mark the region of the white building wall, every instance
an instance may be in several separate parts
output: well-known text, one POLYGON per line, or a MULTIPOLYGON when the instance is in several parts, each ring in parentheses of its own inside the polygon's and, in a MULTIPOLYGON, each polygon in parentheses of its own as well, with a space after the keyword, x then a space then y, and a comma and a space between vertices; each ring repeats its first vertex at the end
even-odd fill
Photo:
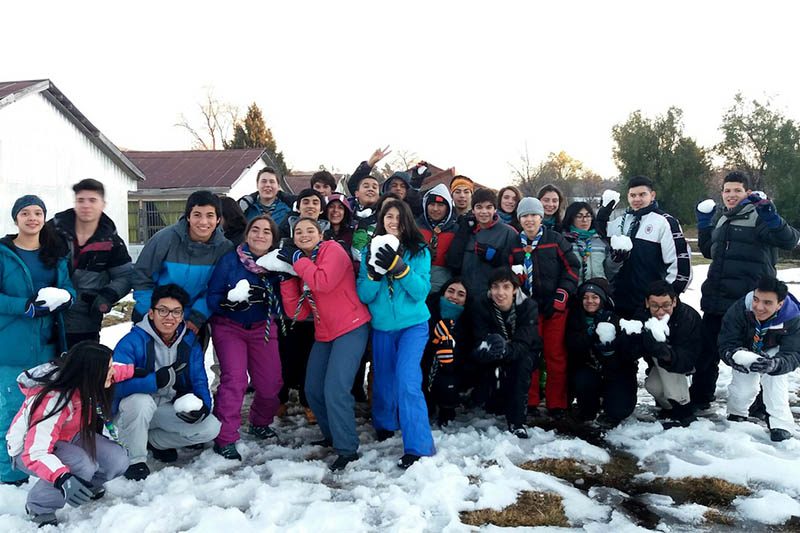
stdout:
POLYGON ((232 185, 230 190, 226 195, 236 200, 247 194, 253 193, 257 190, 256 183, 256 178, 258 173, 265 165, 263 161, 259 160, 242 174, 232 185))
POLYGON ((44 200, 48 210, 48 219, 57 212, 72 207, 75 199, 70 186, 84 178, 93 178, 102 182, 106 190, 106 214, 114 220, 121 238, 128 242, 127 192, 137 188, 137 180, 130 177, 95 145, 86 135, 41 94, 32 94, 0 109, 0 231, 2 235, 17 232, 9 213, 15 200, 25 194, 36 194, 44 200))

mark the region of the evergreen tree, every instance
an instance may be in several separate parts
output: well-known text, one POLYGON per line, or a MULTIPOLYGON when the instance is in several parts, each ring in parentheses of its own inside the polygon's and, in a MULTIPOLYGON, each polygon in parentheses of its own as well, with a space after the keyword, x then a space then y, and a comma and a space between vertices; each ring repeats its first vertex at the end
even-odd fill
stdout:
POLYGON ((237 122, 235 126, 232 140, 226 144, 226 149, 261 148, 266 149, 267 153, 272 160, 277 170, 284 176, 288 174, 289 170, 284 160, 283 154, 277 150, 277 144, 271 131, 266 125, 261 111, 255 102, 249 106, 243 121, 237 122))

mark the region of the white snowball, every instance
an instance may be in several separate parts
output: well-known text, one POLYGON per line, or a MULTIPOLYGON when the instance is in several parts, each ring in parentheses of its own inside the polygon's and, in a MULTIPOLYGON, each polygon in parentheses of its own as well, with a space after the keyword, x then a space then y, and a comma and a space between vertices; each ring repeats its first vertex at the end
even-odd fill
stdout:
POLYGON ((489 348, 489 346, 487 342, 486 341, 482 341, 478 349, 481 350, 488 350, 489 348))
POLYGON ((282 272, 297 276, 297 274, 293 267, 278 258, 278 250, 276 249, 259 258, 256 262, 256 264, 272 272, 282 272))
POLYGON ((247 280, 243 279, 238 281, 234 288, 228 291, 227 299, 232 302, 242 302, 247 300, 249 295, 250 284, 247 280))
POLYGON ((628 251, 632 249, 633 245, 631 240, 629 236, 623 235, 613 235, 610 240, 611 247, 615 250, 628 251))
POLYGON ((63 289, 55 287, 44 287, 37 292, 37 301, 44 301, 46 306, 52 311, 61 305, 69 301, 71 297, 69 292, 63 289))
POLYGON ((665 342, 669 336, 670 330, 668 325, 669 315, 665 315, 660 321, 657 317, 652 317, 645 322, 644 327, 651 332, 655 340, 659 342, 665 342))
POLYGON ((518 275, 523 275, 525 271, 523 265, 521 265, 515 264, 517 265, 512 265, 511 270, 512 268, 512 272, 518 275))
POLYGON ((374 267, 378 274, 385 274, 386 270, 376 265, 375 262, 377 251, 382 247, 387 244, 395 251, 399 248, 399 241, 396 236, 389 234, 379 235, 372 238, 370 245, 370 253, 369 264, 374 267))
POLYGON ((712 199, 707 199, 697 204, 697 210, 703 213, 711 213, 715 209, 716 205, 715 201, 712 199))
POLYGON ((195 395, 190 393, 180 397, 174 401, 174 410, 179 413, 184 413, 198 410, 203 407, 203 401, 195 395))
POLYGON ((765 192, 761 191, 753 191, 752 194, 754 194, 758 196, 762 199, 766 199, 768 198, 765 192))
POLYGON ((747 368, 758 359, 761 357, 760 355, 750 351, 746 350, 739 350, 733 354, 733 358, 734 362, 738 364, 747 368))
POLYGON ((634 334, 641 334, 643 326, 642 322, 633 320, 620 319, 620 327, 622 331, 629 335, 634 334))
POLYGON ((620 200, 620 193, 616 191, 612 190, 605 190, 602 194, 602 201, 601 199, 602 206, 605 206, 618 203, 620 200))
POLYGON ((611 342, 615 340, 616 336, 616 329, 614 325, 610 323, 606 322, 600 322, 596 328, 596 332, 601 343, 606 344, 611 342))
POLYGON ((355 212, 356 219, 357 218, 367 218, 373 215, 374 210, 368 207, 361 210, 355 212))

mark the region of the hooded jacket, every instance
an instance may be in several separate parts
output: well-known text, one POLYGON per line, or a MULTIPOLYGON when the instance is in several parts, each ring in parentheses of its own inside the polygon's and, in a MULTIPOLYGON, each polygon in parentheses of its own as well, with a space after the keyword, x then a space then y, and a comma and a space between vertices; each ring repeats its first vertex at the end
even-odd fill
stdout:
POLYGON ((325 240, 334 240, 342 243, 349 255, 351 255, 351 251, 353 236, 353 212, 349 202, 343 194, 339 193, 332 193, 327 200, 326 209, 333 202, 338 202, 344 207, 344 217, 340 225, 339 231, 335 232, 329 221, 329 227, 324 232, 323 236, 325 240))
POLYGON ((423 209, 421 214, 416 220, 417 225, 424 237, 425 241, 428 245, 432 256, 431 267, 431 293, 437 292, 453 275, 447 264, 447 254, 456 234, 458 228, 455 219, 452 198, 448 189, 444 184, 438 184, 424 194, 422 202, 423 209), (433 196, 438 196, 444 199, 447 206, 447 212, 444 218, 436 224, 430 220, 427 213, 427 207, 428 199, 433 196), (436 245, 432 244, 432 239, 435 232, 437 236, 436 245))
POLYGON ((144 246, 134 268, 132 282, 136 304, 134 310, 137 316, 144 316, 150 308, 152 293, 154 287, 174 283, 186 290, 190 297, 190 304, 185 315, 187 320, 199 326, 203 325, 211 315, 206 300, 207 288, 214 266, 221 257, 234 247, 224 236, 219 226, 206 244, 190 240, 187 220, 182 217, 178 222, 159 231, 144 246))
POLYGON ((133 267, 126 245, 118 234, 114 223, 105 213, 101 214, 98 228, 82 247, 78 247, 75 226, 75 209, 69 209, 56 214, 49 223, 63 238, 69 250, 68 258, 71 278, 77 294, 74 303, 64 316, 67 333, 90 333, 100 331, 103 315, 98 313, 91 313, 92 302, 99 295, 112 305, 130 292, 133 267))
MULTIPOLYGON (((14 419, 6 436, 9 457, 19 457, 25 467, 41 479, 51 483, 71 470, 52 452, 59 441, 70 442, 80 432, 82 407, 79 391, 75 391, 61 411, 42 421, 47 414, 52 412, 59 403, 60 391, 50 391, 40 403, 35 412, 31 412, 32 405, 44 386, 41 379, 56 368, 51 362, 38 366, 19 375, 17 381, 25 399, 23 404, 14 419)), ((124 365, 115 363, 113 381, 117 383, 132 378, 134 370, 133 365, 124 365)))
POLYGON ((258 190, 256 192, 246 195, 239 199, 238 203, 248 221, 260 215, 269 215, 279 227, 289 215, 295 200, 293 196, 287 194, 282 191, 278 191, 271 210, 267 208, 260 203, 258 190))

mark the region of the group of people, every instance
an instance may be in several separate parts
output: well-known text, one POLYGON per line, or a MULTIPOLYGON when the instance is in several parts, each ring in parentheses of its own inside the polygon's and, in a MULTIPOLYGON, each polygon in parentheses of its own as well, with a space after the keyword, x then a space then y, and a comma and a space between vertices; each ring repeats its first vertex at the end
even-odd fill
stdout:
POLYGON ((436 451, 430 422, 447 427, 461 406, 502 414, 514 436, 527 439, 526 421, 542 404, 542 415, 612 428, 632 414, 637 402, 639 358, 647 362, 646 390, 653 396, 665 425, 688 425, 714 401, 720 359, 734 369, 727 402, 729 421, 746 421, 757 395, 763 402, 773 442, 791 438, 794 424, 788 401, 787 374, 800 365, 800 304, 776 276, 777 249, 794 249, 800 237, 763 194, 752 192, 747 175, 736 171, 725 176, 720 209, 710 200, 698 205, 699 248, 712 261, 703 287, 702 314, 679 299, 691 279, 691 253, 677 220, 659 208, 653 183, 640 175, 627 181, 627 210, 618 209, 620 195, 606 190, 598 209, 587 201, 567 202, 559 189, 547 184, 536 197, 524 197, 513 185, 494 192, 461 175, 427 190, 419 190, 429 173, 424 162, 381 182, 370 172, 388 151, 378 149, 350 175, 343 195, 331 173, 319 171, 295 198, 280 191, 277 172, 266 167, 257 174, 257 191, 237 201, 200 190, 189 195, 182 218, 150 238, 134 265, 104 208, 104 185, 89 178, 74 185, 75 206, 46 221, 46 205, 33 194, 17 199, 11 213, 19 233, 0 240, 0 390, 0 430, 9 445, 0 451, 0 481, 21 484, 32 474, 40 479, 28 495, 27 512, 39 524, 56 523, 55 510, 102 497, 104 482, 120 475, 137 481, 149 476, 148 456, 165 463, 176 461, 179 448, 213 443, 213 451, 229 460, 243 460, 237 449, 245 394, 253 389, 247 432, 258 440, 277 439, 272 421, 285 414, 290 389, 297 389, 308 420, 318 425, 322 437, 311 444, 334 451, 333 472, 359 459, 355 401, 369 401, 377 441, 402 433, 401 469, 436 451), (133 327, 112 350, 98 343, 103 315, 133 289, 133 327), (213 393, 205 370, 209 341, 218 383, 213 393), (52 301, 54 287, 64 297, 52 301))

